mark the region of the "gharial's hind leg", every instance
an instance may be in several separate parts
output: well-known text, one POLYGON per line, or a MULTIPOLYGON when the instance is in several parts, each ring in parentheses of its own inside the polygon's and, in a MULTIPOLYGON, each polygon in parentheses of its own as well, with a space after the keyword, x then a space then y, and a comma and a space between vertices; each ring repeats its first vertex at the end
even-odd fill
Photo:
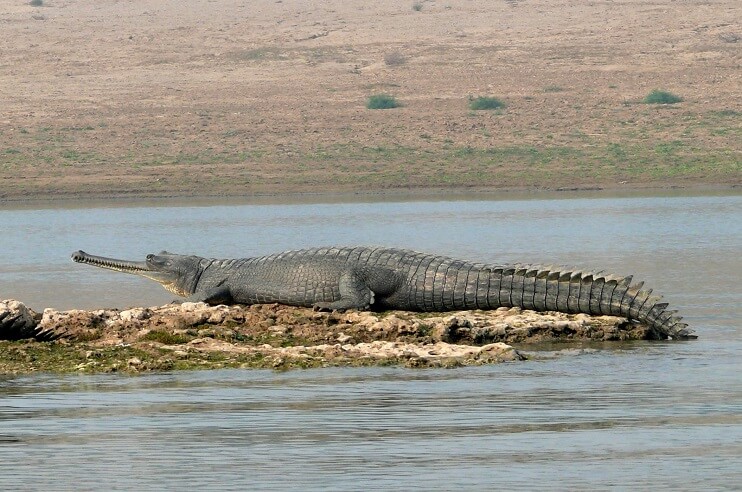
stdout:
POLYGON ((334 301, 328 302, 317 302, 312 305, 315 310, 344 310, 351 309, 368 310, 374 301, 374 293, 356 273, 350 271, 342 274, 339 280, 339 286, 340 298, 334 301))

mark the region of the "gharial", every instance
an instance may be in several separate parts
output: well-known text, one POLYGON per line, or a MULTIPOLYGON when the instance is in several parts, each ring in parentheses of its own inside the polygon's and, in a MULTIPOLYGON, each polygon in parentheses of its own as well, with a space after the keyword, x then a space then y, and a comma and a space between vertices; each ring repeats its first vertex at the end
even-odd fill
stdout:
POLYGON ((216 259, 162 252, 157 255, 149 254, 144 262, 128 261, 91 255, 79 250, 71 255, 76 262, 147 277, 160 283, 168 290, 193 302, 202 301, 211 304, 243 304, 276 303, 326 310, 367 309, 381 310, 440 311, 518 307, 531 310, 618 316, 644 323, 650 327, 655 338, 687 339, 695 337, 692 330, 650 290, 642 290, 643 283, 632 284, 632 276, 621 276, 536 265, 498 265, 477 263, 403 249, 364 247, 329 247, 284 252, 267 256, 239 259, 216 259))

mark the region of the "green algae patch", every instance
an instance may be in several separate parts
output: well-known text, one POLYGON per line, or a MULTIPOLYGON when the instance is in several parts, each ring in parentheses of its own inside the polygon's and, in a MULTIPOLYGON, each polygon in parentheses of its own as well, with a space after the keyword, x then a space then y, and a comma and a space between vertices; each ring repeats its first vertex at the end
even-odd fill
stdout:
POLYGON ((149 360, 154 367, 157 358, 144 351, 134 347, 95 347, 85 342, 72 344, 63 341, 41 342, 22 340, 20 341, 0 341, 0 374, 15 374, 37 372, 71 373, 76 372, 115 372, 122 369, 126 369, 127 361, 135 359, 144 360, 149 360))
POLYGON ((140 348, 131 346, 99 347, 85 343, 42 342, 24 341, 0 341, 0 374, 22 374, 36 372, 65 373, 110 373, 119 372, 132 373, 158 371, 233 368, 261 368, 286 369, 320 367, 327 365, 322 361, 296 357, 271 357, 259 352, 249 353, 227 353, 180 350, 166 350, 153 346, 140 348))
POLYGON ((348 367, 391 366, 402 366, 412 368, 430 368, 435 367, 450 368, 499 362, 508 358, 488 357, 479 358, 471 357, 462 359, 458 357, 429 358, 407 353, 399 355, 383 356, 361 355, 352 351, 345 355, 328 357, 321 349, 316 355, 296 354, 257 350, 248 352, 217 352, 186 350, 165 350, 154 347, 139 348, 130 346, 98 347, 85 344, 70 344, 62 342, 0 341, 0 374, 11 375, 39 372, 58 373, 132 373, 183 370, 203 370, 228 368, 288 370, 343 366, 348 367))
POLYGON ((193 338, 185 334, 178 334, 160 330, 153 330, 146 333, 140 340, 153 341, 164 344, 173 345, 186 343, 193 338))

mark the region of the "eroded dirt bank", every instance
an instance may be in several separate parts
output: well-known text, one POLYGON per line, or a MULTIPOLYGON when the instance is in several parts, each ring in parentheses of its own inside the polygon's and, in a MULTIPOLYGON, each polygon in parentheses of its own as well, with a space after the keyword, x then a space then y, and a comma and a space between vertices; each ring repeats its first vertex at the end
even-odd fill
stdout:
POLYGON ((0 342, 0 373, 43 371, 66 372, 74 371, 103 372, 235 367, 272 368, 316 367, 342 365, 403 365, 411 367, 448 367, 522 360, 526 357, 512 345, 560 341, 602 341, 647 339, 649 334, 647 328, 616 317, 545 313, 503 308, 493 311, 464 311, 447 313, 369 312, 322 313, 307 309, 272 304, 248 306, 211 306, 201 303, 187 303, 146 308, 60 311, 49 309, 37 314, 18 301, 0 301, 0 338, 8 340, 0 342))

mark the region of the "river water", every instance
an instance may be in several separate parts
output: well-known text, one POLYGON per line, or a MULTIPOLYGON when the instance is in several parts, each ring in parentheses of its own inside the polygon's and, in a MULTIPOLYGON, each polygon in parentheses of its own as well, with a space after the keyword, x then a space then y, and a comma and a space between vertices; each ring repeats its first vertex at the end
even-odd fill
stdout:
POLYGON ((232 370, 137 375, 0 376, 0 490, 101 490, 172 490, 187 487, 224 490, 515 489, 590 490, 610 488, 653 490, 738 490, 742 481, 742 287, 742 194, 696 196, 514 198, 475 197, 288 203, 199 203, 149 202, 81 204, 67 208, 8 206, 0 210, 0 298, 18 298, 33 307, 83 308, 162 304, 172 296, 150 281, 72 263, 68 256, 74 250, 135 260, 160 250, 223 257, 250 256, 315 245, 390 245, 496 263, 525 262, 575 265, 634 275, 662 294, 698 332, 699 341, 611 344, 594 347, 544 347, 532 352, 535 361, 439 371, 396 368, 328 369, 287 372, 232 370))

